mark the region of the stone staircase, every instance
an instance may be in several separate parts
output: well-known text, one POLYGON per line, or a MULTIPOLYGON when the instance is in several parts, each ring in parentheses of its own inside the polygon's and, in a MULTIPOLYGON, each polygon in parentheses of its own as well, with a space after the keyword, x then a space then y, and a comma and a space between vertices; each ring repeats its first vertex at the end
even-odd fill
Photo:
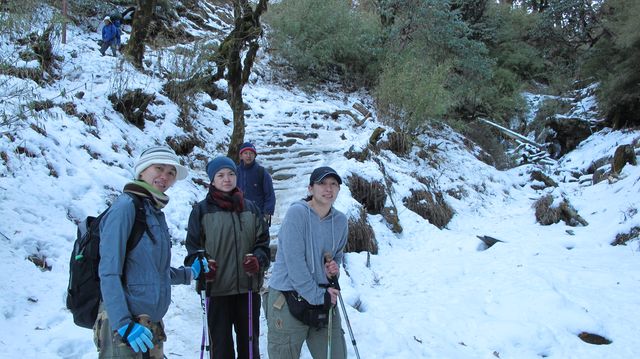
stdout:
POLYGON ((309 176, 313 169, 319 166, 330 165, 338 158, 342 157, 348 146, 337 122, 328 117, 311 119, 302 115, 298 117, 288 117, 285 113, 267 122, 264 118, 258 120, 254 118, 247 120, 245 140, 254 143, 258 152, 257 161, 266 168, 272 177, 276 196, 276 206, 274 215, 272 219, 272 234, 276 232, 288 208, 293 202, 306 196, 309 176))

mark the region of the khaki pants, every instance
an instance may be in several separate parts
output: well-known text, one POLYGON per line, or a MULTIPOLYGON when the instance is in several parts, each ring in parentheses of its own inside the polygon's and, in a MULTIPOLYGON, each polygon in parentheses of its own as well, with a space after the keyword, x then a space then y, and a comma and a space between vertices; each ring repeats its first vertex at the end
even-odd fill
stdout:
MULTIPOLYGON (((318 329, 307 326, 292 316, 289 311, 284 295, 279 291, 269 287, 267 306, 268 340, 268 353, 270 359, 296 359, 300 357, 302 346, 305 341, 311 354, 314 359, 326 358, 328 346, 328 332, 327 328, 318 329)), ((346 344, 337 306, 333 310, 332 325, 332 359, 346 359, 346 344)))
POLYGON ((146 353, 136 353, 126 344, 122 341, 122 337, 118 333, 111 330, 106 311, 101 303, 94 329, 94 342, 99 353, 99 359, 140 359, 144 358, 157 359, 164 359, 163 348, 163 342, 167 341, 162 322, 157 323, 153 323, 149 321, 147 316, 141 316, 137 318, 138 323, 150 329, 153 335, 152 342, 154 346, 146 353))

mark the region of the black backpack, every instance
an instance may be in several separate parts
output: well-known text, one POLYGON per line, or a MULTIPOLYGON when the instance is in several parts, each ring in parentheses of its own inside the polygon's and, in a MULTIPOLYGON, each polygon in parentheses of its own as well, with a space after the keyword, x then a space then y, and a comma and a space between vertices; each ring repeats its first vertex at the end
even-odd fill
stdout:
MULTIPOLYGON (((73 315, 74 323, 79 326, 86 328, 92 328, 97 317, 99 305, 102 299, 100 287, 100 280, 98 275, 100 234, 100 222, 108 208, 96 217, 89 216, 82 222, 78 224, 77 235, 71 255, 69 267, 69 281, 66 301, 66 305, 73 315)), ((127 243, 127 253, 133 249, 139 242, 142 236, 147 229, 144 205, 142 199, 136 195, 126 192, 132 199, 136 209, 135 222, 127 243)))

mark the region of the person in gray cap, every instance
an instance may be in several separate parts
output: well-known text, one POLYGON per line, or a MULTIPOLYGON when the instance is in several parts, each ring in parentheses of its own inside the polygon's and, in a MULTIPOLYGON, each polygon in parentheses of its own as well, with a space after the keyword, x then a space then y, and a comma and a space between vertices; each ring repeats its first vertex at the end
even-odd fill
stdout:
POLYGON ((292 204, 286 214, 279 230, 276 258, 269 281, 269 290, 267 296, 268 352, 270 358, 288 359, 299 358, 302 346, 305 341, 313 359, 326 358, 329 346, 331 350, 331 359, 346 359, 346 346, 338 311, 330 309, 336 304, 339 293, 338 279, 339 267, 342 262, 348 234, 348 222, 345 215, 333 207, 339 193, 342 179, 332 167, 319 167, 314 170, 310 177, 308 188, 309 196, 292 204), (328 346, 328 337, 333 340, 328 346), (328 335, 331 322, 331 336, 328 335))
POLYGON ((171 148, 163 146, 149 148, 143 152, 134 167, 135 180, 126 184, 122 193, 109 208, 100 222, 100 260, 98 268, 102 298, 94 329, 94 337, 100 358, 140 358, 144 352, 150 358, 163 359, 163 343, 166 337, 162 321, 171 301, 171 284, 190 284, 191 280, 198 277, 203 269, 208 270, 204 261, 197 261, 190 267, 171 268, 171 238, 162 208, 168 204, 169 198, 165 193, 176 181, 187 178, 188 169, 179 163, 179 159, 171 148), (145 229, 139 241, 131 249, 128 242, 134 227, 140 219, 139 213, 143 216, 145 229))

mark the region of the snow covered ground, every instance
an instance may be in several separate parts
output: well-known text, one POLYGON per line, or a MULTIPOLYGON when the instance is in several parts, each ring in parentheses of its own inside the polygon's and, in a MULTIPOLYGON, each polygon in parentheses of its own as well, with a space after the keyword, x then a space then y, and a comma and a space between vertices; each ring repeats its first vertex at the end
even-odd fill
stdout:
MULTIPOLYGON (((290 202, 304 196, 309 173, 318 165, 332 165, 345 179, 354 173, 371 180, 383 180, 380 162, 392 184, 386 204, 396 204, 403 233, 393 234, 379 214, 366 216, 376 235, 380 254, 348 253, 340 285, 361 358, 638 358, 640 353, 637 325, 640 320, 640 273, 638 240, 623 246, 610 246, 616 235, 639 227, 640 167, 627 165, 616 182, 603 181, 595 185, 568 180, 562 175, 554 176, 559 187, 533 190, 527 165, 501 172, 477 160, 456 134, 445 128, 420 137, 436 166, 416 156, 417 146, 405 158, 381 150, 378 162, 346 159, 343 154, 351 148, 363 149, 377 123, 372 119, 357 127, 348 115, 333 119, 325 114, 350 108, 358 101, 370 107, 371 99, 364 93, 309 93, 275 84, 268 72, 260 72, 244 90, 245 101, 250 105, 246 139, 257 144, 259 161, 284 179, 276 181, 278 205, 273 227, 275 231, 290 202), (411 195, 410 189, 426 189, 416 176, 431 179, 438 190, 461 193, 460 199, 444 194, 456 214, 445 229, 439 229, 404 206, 402 199, 411 195), (532 203, 549 192, 557 199, 566 198, 590 225, 572 228, 562 222, 545 227, 536 223, 532 203), (317 137, 300 138, 284 152, 274 151, 290 132, 315 133, 317 137), (612 342, 607 345, 588 344, 577 336, 583 332, 601 335, 612 342), (488 235, 503 241, 486 250, 477 236, 488 235)), ((101 212, 132 176, 133 163, 144 148, 183 135, 177 121, 179 109, 160 93, 162 82, 158 76, 140 74, 116 58, 99 56, 96 34, 87 34, 71 26, 66 45, 57 44, 55 52, 63 57, 60 80, 42 88, 29 81, 0 76, 0 95, 7 110, 16 105, 9 89, 32 87, 38 99, 51 99, 57 106, 29 118, 16 127, 0 127, 0 358, 96 358, 91 331, 75 326, 65 306, 69 256, 75 235, 75 220, 101 212), (123 121, 106 96, 123 89, 141 88, 158 96, 149 111, 158 119, 141 130, 123 121), (98 123, 91 127, 58 106, 70 102, 75 104, 77 113, 93 113, 98 123), (51 270, 44 272, 25 259, 32 254, 45 259, 51 270)), ((206 143, 183 160, 193 168, 189 180, 182 181, 169 190, 170 202, 165 210, 174 239, 173 264, 179 267, 186 252, 182 245, 191 204, 203 198, 206 190, 191 179, 207 179, 200 155, 210 158, 225 153, 231 127, 223 122, 232 116, 227 103, 204 96, 195 99, 200 110, 193 126, 206 143), (202 106, 210 100, 219 107, 215 112, 202 106)), ((173 302, 165 321, 169 339, 164 349, 168 358, 198 358, 202 327, 202 313, 199 298, 191 286, 175 286, 173 302)), ((594 160, 612 154, 618 145, 638 142, 640 132, 602 130, 561 159, 556 168, 545 168, 547 174, 584 171, 594 160)), ((360 206, 351 196, 348 186, 343 186, 336 208, 352 216, 360 206)), ((266 323, 262 320, 260 341, 262 358, 267 358, 266 323)), ((2 56, 13 56, 13 49, 3 41, 2 56)), ((350 358, 356 356, 344 321, 350 358)), ((162 57, 152 51, 147 56, 154 62, 162 57)))

